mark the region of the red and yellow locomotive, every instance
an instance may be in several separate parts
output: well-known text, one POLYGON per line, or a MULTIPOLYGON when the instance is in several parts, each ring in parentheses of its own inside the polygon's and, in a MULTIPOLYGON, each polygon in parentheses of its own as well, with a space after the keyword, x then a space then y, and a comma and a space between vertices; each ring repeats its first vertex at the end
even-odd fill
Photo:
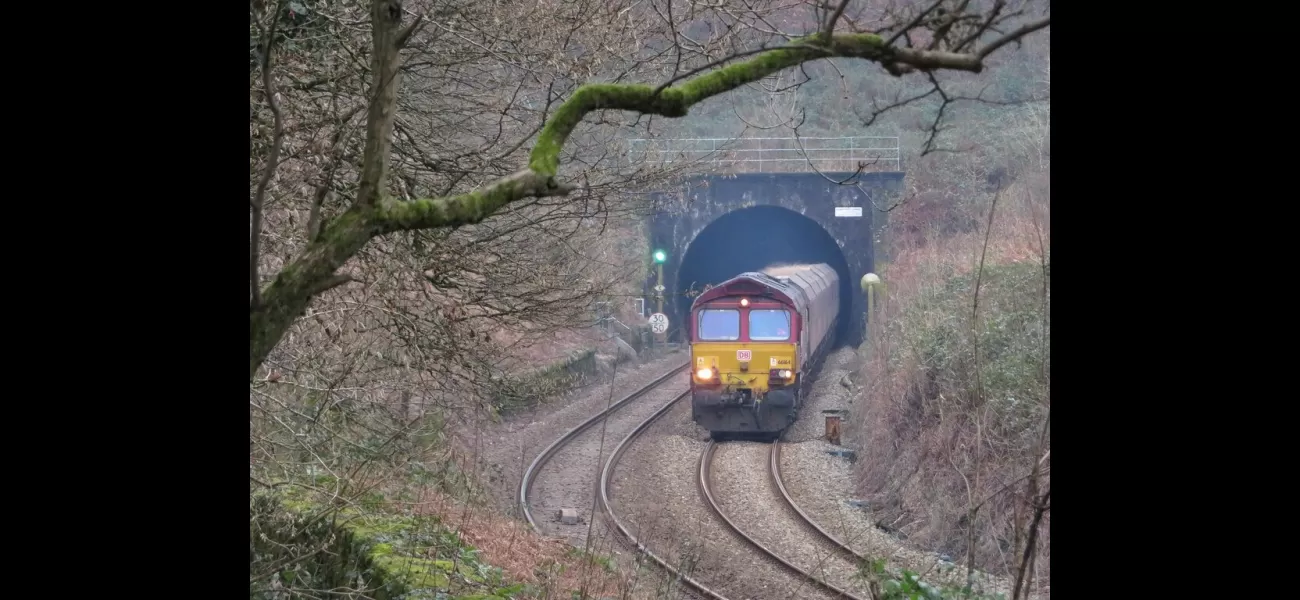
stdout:
POLYGON ((716 436, 746 434, 778 437, 798 416, 804 379, 830 348, 839 314, 839 277, 827 264, 770 267, 761 272, 745 272, 706 291, 694 300, 690 314, 691 370, 693 420, 716 436))

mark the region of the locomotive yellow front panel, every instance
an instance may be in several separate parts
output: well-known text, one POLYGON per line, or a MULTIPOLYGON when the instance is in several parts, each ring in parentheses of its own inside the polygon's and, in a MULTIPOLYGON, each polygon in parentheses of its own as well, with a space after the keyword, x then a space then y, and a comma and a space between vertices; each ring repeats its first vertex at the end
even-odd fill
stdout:
POLYGON ((760 393, 769 390, 769 372, 774 369, 790 371, 790 377, 782 381, 788 386, 795 382, 796 344, 787 343, 697 342, 692 347, 693 380, 698 384, 719 383, 726 389, 749 389, 760 393))

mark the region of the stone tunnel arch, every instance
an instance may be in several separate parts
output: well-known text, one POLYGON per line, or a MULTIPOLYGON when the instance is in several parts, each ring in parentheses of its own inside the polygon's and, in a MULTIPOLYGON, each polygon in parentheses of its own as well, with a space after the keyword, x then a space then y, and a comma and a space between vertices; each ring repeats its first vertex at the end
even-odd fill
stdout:
MULTIPOLYGON (((717 284, 742 272, 757 271, 774 264, 811 263, 828 263, 840 277, 840 317, 837 333, 837 344, 843 344, 850 338, 851 312, 853 308, 853 286, 855 281, 844 253, 838 242, 821 224, 797 211, 777 205, 757 205, 738 209, 721 215, 705 226, 686 244, 677 273, 676 290, 700 292, 705 284, 717 284)), ((688 316, 693 297, 678 293, 674 314, 688 316)))
POLYGON ((826 262, 839 272, 848 314, 842 314, 841 326, 847 328, 847 335, 837 336, 836 344, 858 345, 864 332, 866 300, 857 283, 863 275, 874 270, 875 244, 887 215, 876 207, 891 206, 899 202, 904 174, 900 172, 840 173, 812 173, 760 173, 704 174, 687 177, 650 192, 657 208, 649 219, 647 262, 656 248, 666 251, 666 261, 656 269, 651 261, 643 293, 648 306, 645 315, 660 310, 659 299, 670 324, 665 336, 668 341, 684 342, 682 325, 689 308, 688 292, 692 282, 706 280, 715 284, 745 270, 761 269, 773 260, 817 260, 826 262), (726 242, 755 254, 749 259, 725 256, 728 246, 710 256, 709 245, 726 242), (662 297, 657 290, 658 271, 662 271, 662 297))

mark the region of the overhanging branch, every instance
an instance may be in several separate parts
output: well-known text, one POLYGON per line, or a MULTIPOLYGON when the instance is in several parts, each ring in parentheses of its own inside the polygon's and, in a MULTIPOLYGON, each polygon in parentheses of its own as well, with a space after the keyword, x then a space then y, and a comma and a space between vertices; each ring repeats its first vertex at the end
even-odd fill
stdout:
POLYGON ((335 272, 376 236, 391 232, 461 226, 481 222, 510 203, 529 197, 565 196, 576 188, 556 181, 561 149, 580 122, 591 111, 613 109, 674 118, 685 116, 691 106, 787 68, 818 59, 835 57, 858 58, 879 63, 895 77, 913 71, 951 70, 981 72, 984 58, 1001 46, 1049 25, 1049 18, 1025 26, 977 51, 958 53, 895 47, 873 34, 814 35, 792 41, 791 45, 762 52, 751 58, 667 87, 624 84, 587 84, 580 87, 546 122, 532 151, 528 167, 473 193, 403 202, 384 197, 396 100, 399 50, 416 26, 400 31, 400 0, 377 0, 373 12, 374 76, 360 188, 351 208, 328 225, 293 262, 283 268, 262 295, 264 303, 250 312, 250 379, 295 320, 319 293, 343 282, 335 272))
POLYGON ((553 177, 543 176, 529 169, 524 169, 497 181, 483 189, 468 193, 440 198, 421 199, 408 202, 390 201, 373 217, 376 228, 379 233, 449 227, 478 223, 510 203, 528 197, 562 196, 572 192, 573 187, 559 184, 553 177))
POLYGON ((485 189, 460 195, 403 202, 388 201, 375 215, 376 230, 382 233, 443 227, 452 227, 480 222, 509 203, 528 197, 564 196, 575 188, 556 182, 560 153, 569 136, 588 113, 606 109, 625 110, 668 117, 682 117, 695 104, 790 67, 814 60, 833 57, 859 58, 884 64, 895 75, 911 70, 931 71, 940 69, 978 72, 983 69, 982 54, 933 51, 888 46, 880 36, 872 34, 847 34, 831 36, 826 44, 822 33, 793 41, 791 45, 762 52, 752 58, 691 79, 679 85, 653 87, 640 84, 585 84, 563 103, 543 128, 530 156, 529 168, 515 173, 490 185, 485 189))
POLYGON ((927 71, 941 69, 980 72, 983 68, 982 55, 921 50, 888 46, 880 36, 872 34, 845 34, 832 36, 828 43, 823 43, 824 35, 818 34, 794 41, 790 46, 769 50, 747 60, 692 79, 682 84, 662 89, 632 84, 586 84, 579 88, 557 111, 544 128, 531 154, 529 168, 541 175, 553 176, 557 173, 560 151, 574 129, 589 112, 605 109, 618 109, 673 118, 685 116, 690 107, 703 100, 759 80, 784 69, 817 59, 834 57, 859 58, 881 63, 893 74, 898 75, 911 70, 927 71))

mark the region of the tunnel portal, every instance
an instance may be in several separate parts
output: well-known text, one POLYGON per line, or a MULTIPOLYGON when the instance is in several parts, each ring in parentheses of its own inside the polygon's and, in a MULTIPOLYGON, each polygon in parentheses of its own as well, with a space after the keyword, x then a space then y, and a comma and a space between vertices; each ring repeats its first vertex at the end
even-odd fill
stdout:
MULTIPOLYGON (((852 308, 851 284, 854 280, 844 255, 836 241, 816 222, 790 209, 774 205, 758 205, 727 213, 711 222, 690 242, 682 258, 682 265, 678 272, 676 289, 685 292, 702 290, 705 284, 715 285, 743 272, 758 271, 775 264, 802 264, 825 263, 835 269, 840 279, 840 314, 847 314, 852 308)), ((683 293, 676 296, 676 314, 688 315, 693 296, 683 293)), ((844 339, 850 319, 841 317, 837 338, 844 339)))
MULTIPOLYGON (((690 312, 691 290, 700 291, 706 283, 715 285, 742 272, 760 270, 774 263, 827 263, 840 274, 842 303, 838 344, 858 345, 862 336, 866 301, 857 283, 863 275, 874 270, 874 245, 886 215, 877 208, 894 204, 901 193, 903 172, 859 173, 755 173, 693 176, 652 194, 657 210, 651 218, 649 235, 652 249, 664 249, 663 274, 664 311, 669 320, 668 341, 685 341, 684 316, 690 312)), ((652 268, 645 285, 648 314, 655 310, 657 272, 652 268)))

